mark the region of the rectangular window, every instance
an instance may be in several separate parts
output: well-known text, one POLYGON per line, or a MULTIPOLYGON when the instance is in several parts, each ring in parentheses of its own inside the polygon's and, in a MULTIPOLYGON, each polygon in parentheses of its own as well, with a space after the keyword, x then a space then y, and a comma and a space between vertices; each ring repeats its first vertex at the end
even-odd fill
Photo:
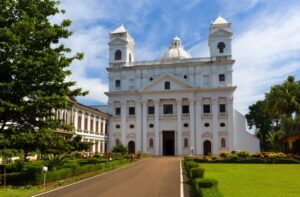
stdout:
POLYGON ((210 107, 210 105, 208 104, 204 104, 203 107, 203 113, 210 113, 211 112, 210 107))
POLYGON ((116 107, 115 110, 115 115, 117 116, 121 115, 121 108, 120 107, 116 107))
POLYGON ((129 115, 135 115, 135 107, 129 107, 129 115))
POLYGON ((220 104, 219 107, 219 112, 221 113, 225 113, 226 111, 226 105, 224 104, 220 104))
POLYGON ((155 110, 154 106, 148 106, 148 114, 154 114, 155 112, 155 110))
POLYGON ((189 105, 183 105, 182 108, 182 113, 184 114, 188 114, 189 112, 189 105))
POLYGON ((116 88, 120 88, 121 86, 121 80, 115 80, 115 86, 116 88))
POLYGON ((219 74, 219 82, 224 82, 225 80, 225 74, 219 74))
POLYGON ((164 107, 163 108, 164 114, 173 114, 173 105, 171 104, 166 104, 162 106, 164 107))

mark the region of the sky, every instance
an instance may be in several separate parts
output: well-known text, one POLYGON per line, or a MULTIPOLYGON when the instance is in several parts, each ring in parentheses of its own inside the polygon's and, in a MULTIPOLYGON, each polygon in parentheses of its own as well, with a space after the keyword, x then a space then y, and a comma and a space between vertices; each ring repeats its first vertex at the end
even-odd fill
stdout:
POLYGON ((272 85, 283 82, 289 75, 293 75, 300 80, 300 0, 294 0, 160 0, 61 0, 60 8, 64 9, 67 13, 57 15, 51 18, 53 23, 59 23, 64 19, 71 19, 73 23, 70 29, 73 33, 71 37, 61 42, 72 49, 72 53, 81 52, 85 54, 84 60, 73 62, 71 66, 72 74, 69 79, 76 81, 78 86, 90 92, 87 96, 78 98, 79 101, 87 105, 93 105, 106 104, 107 98, 104 92, 108 91, 108 75, 106 69, 108 65, 108 45, 109 33, 123 24, 135 40, 136 61, 158 60, 168 48, 171 40, 176 35, 180 37, 185 49, 191 53, 193 57, 209 57, 208 42, 208 32, 210 23, 220 15, 232 23, 233 38, 232 43, 232 54, 235 62, 233 69, 233 85, 237 86, 234 99, 234 107, 243 114, 248 113, 248 106, 263 98, 272 85))

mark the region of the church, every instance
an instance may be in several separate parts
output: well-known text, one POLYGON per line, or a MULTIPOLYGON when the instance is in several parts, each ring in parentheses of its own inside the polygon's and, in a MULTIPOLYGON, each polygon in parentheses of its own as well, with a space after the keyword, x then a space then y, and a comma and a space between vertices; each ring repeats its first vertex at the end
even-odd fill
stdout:
POLYGON ((246 150, 252 152, 260 152, 259 140, 254 136, 246 131, 246 122, 244 116, 234 109, 233 103, 236 87, 232 83, 233 66, 235 61, 232 57, 231 43, 232 39, 231 23, 220 16, 210 24, 208 44, 210 57, 192 57, 190 53, 184 49, 182 41, 176 35, 171 41, 169 47, 159 60, 153 61, 135 61, 135 53, 134 40, 128 31, 123 25, 111 32, 109 42, 109 64, 108 68, 109 90, 105 93, 108 97, 108 113, 112 115, 109 121, 109 149, 120 143, 128 147, 129 152, 148 152, 153 155, 199 155, 218 154, 223 150, 231 151, 246 150))

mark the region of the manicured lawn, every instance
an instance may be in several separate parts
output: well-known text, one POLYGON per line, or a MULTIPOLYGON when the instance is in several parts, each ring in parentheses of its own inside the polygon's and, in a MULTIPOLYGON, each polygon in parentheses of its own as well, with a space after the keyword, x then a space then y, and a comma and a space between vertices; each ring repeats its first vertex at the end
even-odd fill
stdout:
POLYGON ((300 197, 300 165, 294 164, 201 164, 199 165, 205 169, 205 177, 209 178, 213 178, 217 179, 219 183, 218 187, 224 196, 235 197, 300 197))

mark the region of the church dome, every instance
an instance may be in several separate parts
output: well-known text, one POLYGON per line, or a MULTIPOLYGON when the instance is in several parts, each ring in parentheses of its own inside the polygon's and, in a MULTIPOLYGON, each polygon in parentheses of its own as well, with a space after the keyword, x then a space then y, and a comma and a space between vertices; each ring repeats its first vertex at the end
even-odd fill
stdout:
POLYGON ((166 60, 181 59, 186 59, 191 58, 191 54, 186 51, 181 44, 181 40, 176 36, 175 36, 172 41, 168 51, 163 55, 162 60, 166 60))

